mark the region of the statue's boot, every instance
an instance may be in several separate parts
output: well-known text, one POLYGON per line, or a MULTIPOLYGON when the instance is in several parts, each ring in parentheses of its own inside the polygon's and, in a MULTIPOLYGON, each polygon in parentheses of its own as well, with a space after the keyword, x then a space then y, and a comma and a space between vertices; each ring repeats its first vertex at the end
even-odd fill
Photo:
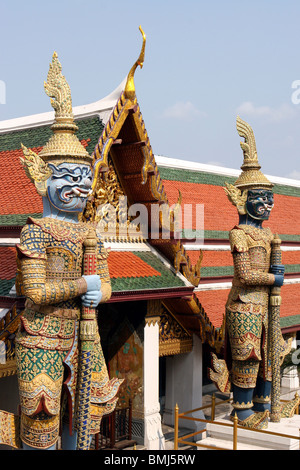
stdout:
MULTIPOLYGON (((77 431, 74 430, 72 434, 70 434, 70 432, 69 427, 67 423, 63 423, 62 430, 61 440, 62 442, 62 450, 76 450, 77 448, 77 439, 78 435, 77 431)), ((90 435, 90 444, 91 446, 92 437, 94 436, 90 435)))
POLYGON ((295 397, 293 400, 292 400, 286 403, 282 404, 281 410, 280 414, 281 418, 289 418, 293 417, 296 411, 299 406, 300 402, 300 399, 297 393, 295 397))
POLYGON ((62 444, 62 450, 76 450, 77 444, 77 432, 75 431, 74 430, 72 434, 70 434, 69 427, 67 423, 63 423, 61 440, 62 444))
MULTIPOLYGON (((271 381, 263 381, 262 377, 258 376, 256 387, 254 391, 254 395, 253 399, 254 405, 252 409, 256 412, 263 412, 267 410, 271 411, 270 397, 271 395, 271 381)), ((281 418, 292 418, 300 403, 300 399, 297 393, 294 399, 285 403, 282 403, 280 413, 281 418)))
POLYGON ((267 410, 270 412, 270 408, 271 408, 270 404, 271 388, 271 381, 263 380, 263 378, 259 376, 257 378, 256 386, 254 390, 253 397, 253 401, 254 405, 252 409, 253 409, 253 411, 257 413, 259 412, 263 412, 267 410))
POLYGON ((233 410, 229 419, 233 420, 236 415, 238 420, 238 425, 248 428, 253 429, 263 429, 267 428, 268 424, 269 410, 265 410, 261 412, 254 412, 253 409, 253 401, 252 401, 254 389, 252 388, 241 388, 233 384, 233 410))

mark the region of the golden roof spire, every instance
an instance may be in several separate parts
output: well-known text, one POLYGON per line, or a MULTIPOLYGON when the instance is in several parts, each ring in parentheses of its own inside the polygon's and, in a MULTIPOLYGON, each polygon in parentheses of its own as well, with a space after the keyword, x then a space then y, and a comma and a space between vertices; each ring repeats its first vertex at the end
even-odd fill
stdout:
POLYGON ((143 39, 143 41, 141 51, 139 57, 135 63, 132 67, 127 77, 127 81, 126 83, 124 93, 125 91, 125 97, 131 99, 132 101, 135 97, 134 72, 139 65, 141 69, 143 66, 145 55, 146 36, 140 25, 139 29, 142 35, 143 39))

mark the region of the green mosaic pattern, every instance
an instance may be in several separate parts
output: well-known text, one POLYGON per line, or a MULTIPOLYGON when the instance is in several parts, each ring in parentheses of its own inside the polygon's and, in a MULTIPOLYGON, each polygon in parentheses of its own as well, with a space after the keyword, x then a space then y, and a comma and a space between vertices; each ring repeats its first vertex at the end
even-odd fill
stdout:
POLYGON ((133 253, 156 270, 161 273, 161 276, 134 277, 111 279, 112 287, 113 292, 132 291, 150 289, 185 287, 184 282, 162 263, 154 254, 147 252, 135 252, 133 253))
POLYGON ((300 315, 292 315, 288 317, 284 317, 280 318, 280 327, 283 328, 292 327, 300 324, 300 315))
MULTIPOLYGON (((21 148, 21 143, 27 147, 34 148, 44 146, 53 134, 49 125, 46 126, 36 127, 4 134, 0 135, 0 151, 9 151, 19 149, 21 148)), ((100 136, 104 128, 104 124, 100 121, 98 117, 93 117, 91 118, 74 120, 79 128, 76 134, 79 140, 87 139, 91 139, 87 148, 88 152, 92 154, 100 136)))
POLYGON ((5 279, 0 279, 0 296, 8 296, 11 289, 14 286, 15 282, 15 278, 9 280, 5 279))
MULTIPOLYGON (((160 177, 165 180, 194 183, 195 184, 205 184, 217 186, 225 186, 225 182, 232 184, 236 181, 237 178, 218 174, 187 170, 161 167, 159 167, 160 177)), ((300 197, 300 188, 298 187, 282 185, 275 184, 273 190, 277 194, 298 197, 300 197)))
POLYGON ((34 213, 32 214, 18 214, 4 215, 0 215, 0 226, 22 226, 26 224, 28 217, 39 218, 43 217, 41 213, 34 213))

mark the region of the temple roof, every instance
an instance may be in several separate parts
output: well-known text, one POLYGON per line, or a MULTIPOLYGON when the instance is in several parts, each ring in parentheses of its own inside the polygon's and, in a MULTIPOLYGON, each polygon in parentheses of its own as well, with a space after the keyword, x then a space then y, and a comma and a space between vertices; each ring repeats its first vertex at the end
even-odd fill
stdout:
MULTIPOLYGON (((175 245, 173 240, 149 240, 132 244, 126 248, 124 242, 105 242, 110 250, 108 260, 113 291, 112 301, 141 298, 141 295, 166 295, 171 292, 180 299, 195 290, 195 301, 192 306, 184 300, 176 301, 176 308, 186 313, 185 318, 201 316, 209 331, 221 328, 225 305, 231 283, 233 270, 227 232, 237 223, 237 211, 228 201, 223 188, 226 182, 233 183, 241 170, 219 167, 154 155, 137 100, 131 101, 124 96, 123 83, 109 96, 92 104, 73 108, 80 141, 101 165, 100 180, 111 164, 122 189, 130 203, 157 204, 167 202, 171 205, 177 202, 180 191, 182 207, 189 204, 193 207, 204 205, 204 230, 199 234, 194 211, 190 226, 183 229, 179 245, 175 245), (199 280, 197 264, 202 253, 201 277, 199 280)), ((0 238, 0 296, 7 296, 14 284, 14 253, 13 240, 17 240, 22 226, 26 223, 27 216, 42 217, 42 200, 26 176, 19 159, 22 153, 21 143, 38 153, 51 135, 50 125, 53 121, 54 112, 0 122, 0 238), (10 243, 3 243, 10 236, 10 243)), ((274 184, 275 206, 268 224, 273 232, 279 234, 283 242, 283 261, 286 267, 285 284, 282 289, 283 305, 281 312, 282 327, 291 328, 300 324, 300 306, 296 298, 300 280, 300 181, 268 176, 274 184)))

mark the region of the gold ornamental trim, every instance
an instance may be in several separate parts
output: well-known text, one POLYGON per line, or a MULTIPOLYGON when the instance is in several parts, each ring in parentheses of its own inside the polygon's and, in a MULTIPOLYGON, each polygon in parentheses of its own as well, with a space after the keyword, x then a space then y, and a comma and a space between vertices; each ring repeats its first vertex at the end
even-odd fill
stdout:
POLYGON ((17 372, 17 367, 16 360, 14 359, 12 359, 7 361, 3 364, 0 364, 0 378, 2 378, 15 375, 17 372))
POLYGON ((160 357, 164 356, 181 354, 184 353, 191 352, 193 348, 193 339, 191 335, 184 327, 162 303, 160 319, 159 324, 159 355, 160 357))
POLYGON ((0 444, 7 445, 13 448, 19 449, 21 448, 20 431, 20 420, 19 416, 13 414, 2 410, 0 410, 0 444))
POLYGON ((159 357, 175 355, 191 352, 193 348, 193 341, 191 337, 190 339, 184 340, 171 340, 165 343, 160 342, 159 347, 159 357))

